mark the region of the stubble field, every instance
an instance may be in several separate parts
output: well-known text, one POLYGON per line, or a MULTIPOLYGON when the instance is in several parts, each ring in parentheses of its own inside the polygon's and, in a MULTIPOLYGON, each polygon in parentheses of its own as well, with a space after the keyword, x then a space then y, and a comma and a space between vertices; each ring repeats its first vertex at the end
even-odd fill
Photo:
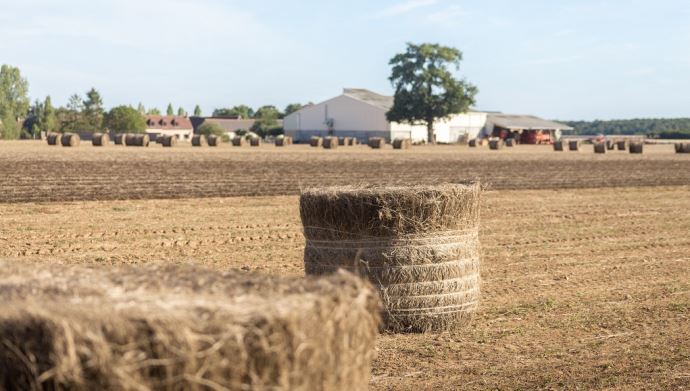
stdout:
POLYGON ((192 262, 220 269, 257 270, 272 274, 302 275, 303 238, 298 213, 298 188, 311 185, 358 183, 427 183, 460 181, 479 177, 490 184, 482 199, 482 301, 479 312, 467 327, 450 333, 419 335, 381 335, 370 388, 379 389, 690 389, 690 156, 674 155, 670 146, 653 146, 642 157, 617 152, 598 157, 590 152, 558 154, 545 147, 519 147, 512 151, 471 150, 460 147, 424 147, 406 151, 371 151, 364 147, 326 151, 297 146, 278 151, 276 147, 165 150, 161 148, 141 149, 50 148, 41 144, 0 143, 0 259, 14 262, 103 264, 192 262))

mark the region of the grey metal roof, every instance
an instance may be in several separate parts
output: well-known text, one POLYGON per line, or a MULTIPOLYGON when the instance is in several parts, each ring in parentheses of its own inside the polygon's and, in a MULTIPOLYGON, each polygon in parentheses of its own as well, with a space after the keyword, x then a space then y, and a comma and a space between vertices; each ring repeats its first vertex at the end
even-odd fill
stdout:
POLYGON ((378 107, 387 111, 393 107, 394 102, 394 98, 391 96, 386 96, 375 93, 366 89, 344 88, 343 94, 351 97, 365 102, 374 106, 378 107))
POLYGON ((573 130, 570 126, 557 122, 545 120, 535 116, 529 115, 519 115, 497 114, 488 114, 488 121, 499 127, 511 130, 573 130))

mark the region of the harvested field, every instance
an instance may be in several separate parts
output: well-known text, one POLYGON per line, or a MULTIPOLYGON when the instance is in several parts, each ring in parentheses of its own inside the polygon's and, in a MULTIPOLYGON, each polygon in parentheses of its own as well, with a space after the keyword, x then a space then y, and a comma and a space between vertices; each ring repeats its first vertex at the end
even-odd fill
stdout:
MULTIPOLYGON (((400 389, 625 389, 690 389, 690 236, 690 186, 673 187, 623 187, 615 189, 513 190, 487 191, 482 198, 482 224, 480 233, 482 257, 482 297, 477 314, 468 326, 453 332, 423 335, 381 335, 370 388, 377 390, 400 389)), ((139 263, 196 263, 219 269, 256 270, 279 275, 301 275, 304 244, 296 196, 266 197, 0 204, 0 259, 7 262, 80 263, 102 266, 139 263)), ((671 154, 650 148, 639 160, 684 168, 687 160, 673 159, 671 154)), ((561 161, 578 163, 596 159, 585 151, 561 161)), ((629 154, 611 153, 600 157, 633 164, 629 154)), ((682 173, 677 169, 660 176, 660 182, 682 173)), ((224 158, 256 154, 234 154, 221 146, 224 158)), ((59 149, 73 153, 90 152, 84 147, 59 149)), ((151 147, 152 157, 170 151, 151 147)), ((142 162, 145 155, 138 152, 128 155, 142 162)), ((53 161, 70 161, 61 152, 53 161)), ((341 156, 341 150, 328 152, 329 156, 341 156)), ((388 160, 386 150, 374 152, 388 160)), ((406 158, 422 159, 414 152, 406 158)), ((504 153, 494 153, 498 163, 504 153)), ((323 159, 318 152, 308 156, 323 159)), ((367 153, 357 152, 367 161, 367 153)))
POLYGON ((490 189, 539 189, 690 185, 690 158, 684 154, 674 154, 674 145, 648 145, 643 156, 617 152, 596 156, 590 148, 574 154, 555 153, 550 146, 523 146, 497 151, 456 146, 414 147, 403 155, 391 148, 373 150, 364 145, 328 151, 303 145, 276 148, 272 145, 243 149, 222 145, 214 149, 194 148, 183 142, 173 149, 154 145, 149 148, 115 148, 99 149, 83 143, 77 148, 52 148, 42 142, 0 142, 0 202, 135 199, 288 195, 296 195, 303 187, 368 183, 394 185, 433 184, 480 178, 490 189))

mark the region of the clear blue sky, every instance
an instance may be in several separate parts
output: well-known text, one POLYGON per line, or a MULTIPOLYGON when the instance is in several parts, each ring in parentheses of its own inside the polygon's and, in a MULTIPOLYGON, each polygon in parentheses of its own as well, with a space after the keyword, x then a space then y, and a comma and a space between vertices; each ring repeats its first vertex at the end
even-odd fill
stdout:
POLYGON ((681 0, 428 0, 336 1, 110 0, 0 0, 0 62, 18 66, 29 81, 32 99, 51 95, 56 104, 65 104, 70 94, 83 93, 93 85, 101 92, 106 106, 140 103, 164 109, 168 102, 191 111, 197 102, 208 115, 213 108, 245 103, 251 106, 274 104, 281 108, 291 102, 320 101, 339 94, 343 87, 361 87, 390 95, 388 60, 408 42, 435 42, 460 48, 466 55, 460 74, 480 87, 477 108, 514 113, 530 113, 549 118, 576 119, 690 116, 690 2, 681 0))

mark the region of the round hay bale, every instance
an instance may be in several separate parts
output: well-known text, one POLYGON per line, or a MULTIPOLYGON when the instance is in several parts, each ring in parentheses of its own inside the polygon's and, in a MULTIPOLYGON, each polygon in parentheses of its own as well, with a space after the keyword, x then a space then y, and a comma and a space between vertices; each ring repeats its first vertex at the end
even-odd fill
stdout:
POLYGON ((63 136, 59 133, 49 133, 46 137, 47 144, 53 146, 60 145, 61 143, 61 136, 63 136))
POLYGON ((304 255, 305 269, 308 275, 330 274, 340 269, 355 272, 368 279, 378 288, 385 307, 383 315, 388 330, 399 332, 417 332, 449 330, 467 320, 476 310, 480 296, 479 221, 480 185, 475 183, 470 185, 452 184, 436 186, 396 187, 340 187, 304 190, 300 199, 300 212, 306 243, 304 255))
POLYGON ((569 150, 570 151, 578 151, 580 150, 581 142, 582 141, 576 140, 572 140, 568 142, 569 150))
POLYGON ((594 152, 598 154, 605 154, 607 150, 607 146, 606 144, 602 142, 597 142, 599 143, 594 143, 594 152))
POLYGON ((275 146, 279 147, 283 147, 283 146, 287 145, 286 140, 283 138, 276 138, 275 141, 275 146))
POLYGON ((627 149, 627 145, 628 145, 627 141, 623 140, 622 141, 618 141, 616 142, 617 150, 621 151, 625 151, 627 149))
POLYGON ((165 135, 167 136, 162 136, 161 140, 160 140, 163 147, 173 147, 177 145, 177 141, 178 141, 177 137, 172 135, 165 135))
POLYGON ((336 149, 339 145, 339 141, 337 137, 327 137, 323 139, 323 148, 326 149, 336 149))
POLYGON ((675 152, 678 153, 682 153, 683 149, 683 144, 681 143, 676 143, 674 144, 675 152))
POLYGON ((316 136, 312 136, 310 139, 310 146, 313 147, 321 147, 323 144, 323 138, 316 136))
POLYGON ((504 141, 501 139, 491 139, 489 142, 489 146, 491 150, 498 150, 503 148, 504 146, 504 141))
POLYGON ((124 138, 125 144, 127 146, 133 146, 148 147, 150 143, 150 139, 148 134, 126 134, 124 138))
POLYGON ((92 137, 92 145, 95 146, 108 146, 110 142, 109 135, 106 133, 94 133, 92 137))
POLYGON ((644 143, 642 142, 631 142, 629 145, 629 152, 632 154, 641 154, 643 153, 644 143))
POLYGON ((612 140, 606 140, 606 146, 607 150, 614 150, 616 145, 614 141, 612 140))
POLYGON ((352 137, 353 138, 350 138, 348 146, 354 146, 359 145, 359 141, 357 137, 352 137))
POLYGON ((396 149, 410 149, 412 145, 411 139, 405 138, 396 138, 393 142, 393 148, 396 149))
POLYGON ((250 140, 250 146, 253 147, 257 147, 261 146, 262 141, 261 138, 257 137, 252 137, 250 140))
POLYGON ((61 145, 64 147, 75 147, 79 146, 80 142, 80 138, 78 134, 70 133, 64 133, 61 138, 61 145))
POLYGON ((202 134, 197 134, 192 137, 192 146, 197 147, 207 146, 208 144, 206 136, 202 134))
POLYGON ((564 142, 561 140, 559 140, 554 142, 553 147, 554 151, 564 151, 564 142))
POLYGON ((342 138, 338 138, 338 142, 339 146, 347 146, 351 145, 350 140, 352 138, 348 137, 340 137, 342 138))
POLYGON ((246 145, 246 139, 242 136, 235 136, 232 140, 232 145, 237 147, 241 147, 245 145, 246 145))
POLYGON ((511 138, 509 138, 505 140, 505 146, 508 147, 514 147, 515 143, 515 139, 511 138))
POLYGON ((381 137, 370 137, 368 141, 368 144, 370 148, 375 149, 381 149, 385 144, 385 139, 381 137))
POLYGON ((221 137, 216 135, 209 135, 208 138, 208 145, 211 147, 216 147, 222 144, 223 141, 221 137))
POLYGON ((676 153, 690 153, 690 143, 676 143, 675 145, 675 149, 676 153))
POLYGON ((121 145, 126 146, 126 142, 125 141, 127 134, 116 134, 114 138, 114 141, 115 145, 121 145))
POLYGON ((477 139, 471 139, 470 141, 469 139, 468 146, 472 148, 478 147, 477 146, 477 139))

